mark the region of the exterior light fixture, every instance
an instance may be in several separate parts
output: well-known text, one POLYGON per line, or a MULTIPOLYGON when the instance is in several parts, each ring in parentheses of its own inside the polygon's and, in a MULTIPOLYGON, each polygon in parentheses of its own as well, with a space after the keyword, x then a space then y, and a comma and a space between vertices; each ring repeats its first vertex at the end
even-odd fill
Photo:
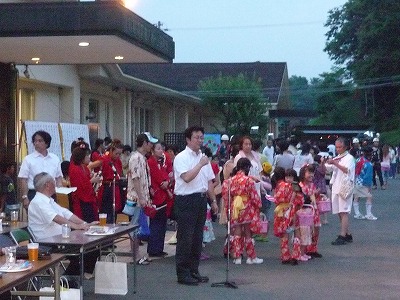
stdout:
POLYGON ((115 56, 115 60, 122 60, 125 58, 122 56, 115 56))
POLYGON ((81 47, 85 47, 89 46, 89 42, 80 42, 79 45, 81 47))

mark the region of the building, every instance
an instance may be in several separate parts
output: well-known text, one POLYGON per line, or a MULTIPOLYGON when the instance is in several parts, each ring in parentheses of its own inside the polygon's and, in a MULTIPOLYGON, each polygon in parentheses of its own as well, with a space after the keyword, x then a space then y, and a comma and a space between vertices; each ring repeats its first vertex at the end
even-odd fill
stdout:
POLYGON ((175 45, 173 39, 162 31, 123 6, 119 1, 100 1, 90 2, 68 1, 16 1, 0 4, 1 17, 0 22, 0 115, 2 122, 0 122, 0 160, 21 160, 19 148, 25 143, 21 138, 21 131, 24 120, 90 124, 91 139, 107 136, 117 137, 126 143, 133 144, 135 135, 143 131, 149 131, 158 136, 167 131, 181 131, 187 123, 188 112, 196 110, 200 105, 200 99, 145 81, 134 76, 124 74, 118 66, 118 62, 135 63, 172 63, 175 53, 175 45))

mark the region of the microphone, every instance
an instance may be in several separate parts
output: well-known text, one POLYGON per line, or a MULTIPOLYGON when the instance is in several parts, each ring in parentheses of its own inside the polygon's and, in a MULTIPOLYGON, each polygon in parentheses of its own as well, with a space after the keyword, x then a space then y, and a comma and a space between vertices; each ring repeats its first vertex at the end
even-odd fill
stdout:
POLYGON ((116 173, 117 175, 117 171, 113 163, 111 162, 109 162, 109 164, 111 167, 115 175, 116 173))

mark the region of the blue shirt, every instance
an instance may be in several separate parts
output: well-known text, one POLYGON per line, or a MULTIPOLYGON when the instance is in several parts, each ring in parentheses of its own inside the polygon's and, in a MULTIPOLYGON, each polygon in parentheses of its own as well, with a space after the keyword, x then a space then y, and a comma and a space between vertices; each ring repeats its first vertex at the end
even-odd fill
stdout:
MULTIPOLYGON (((372 180, 373 176, 373 168, 372 163, 368 160, 364 158, 364 164, 361 170, 361 172, 356 178, 356 184, 359 185, 370 187, 372 186, 373 182, 372 180)), ((358 160, 357 158, 357 163, 359 162, 361 158, 359 158, 358 160)))

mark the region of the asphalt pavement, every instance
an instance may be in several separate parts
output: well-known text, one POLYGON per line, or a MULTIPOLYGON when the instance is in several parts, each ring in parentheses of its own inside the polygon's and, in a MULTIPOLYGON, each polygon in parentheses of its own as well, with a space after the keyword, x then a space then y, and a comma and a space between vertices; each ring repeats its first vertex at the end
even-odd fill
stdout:
MULTIPOLYGON (((321 226, 319 250, 323 257, 300 263, 296 266, 282 265, 279 259, 279 239, 269 233, 269 242, 256 242, 257 257, 263 258, 265 263, 258 265, 246 265, 244 260, 241 265, 229 264, 228 279, 226 271, 226 261, 222 254, 225 232, 225 227, 213 222, 216 239, 205 247, 204 251, 211 255, 210 259, 200 262, 200 274, 209 276, 211 282, 193 286, 179 285, 176 280, 174 255, 155 260, 148 265, 137 265, 137 292, 133 294, 133 265, 128 263, 128 280, 129 290, 127 296, 102 295, 94 294, 94 280, 85 280, 84 299, 217 299, 305 299, 309 300, 334 299, 400 299, 400 234, 399 230, 400 202, 400 179, 391 179, 387 189, 373 191, 373 214, 379 219, 375 221, 354 219, 352 213, 350 227, 355 242, 340 246, 330 245, 339 232, 339 223, 336 215, 329 215, 329 224, 321 226), (211 287, 211 283, 224 282, 227 280, 237 283, 238 289, 223 287, 211 287)), ((365 200, 360 200, 360 210, 365 213, 365 200)))

